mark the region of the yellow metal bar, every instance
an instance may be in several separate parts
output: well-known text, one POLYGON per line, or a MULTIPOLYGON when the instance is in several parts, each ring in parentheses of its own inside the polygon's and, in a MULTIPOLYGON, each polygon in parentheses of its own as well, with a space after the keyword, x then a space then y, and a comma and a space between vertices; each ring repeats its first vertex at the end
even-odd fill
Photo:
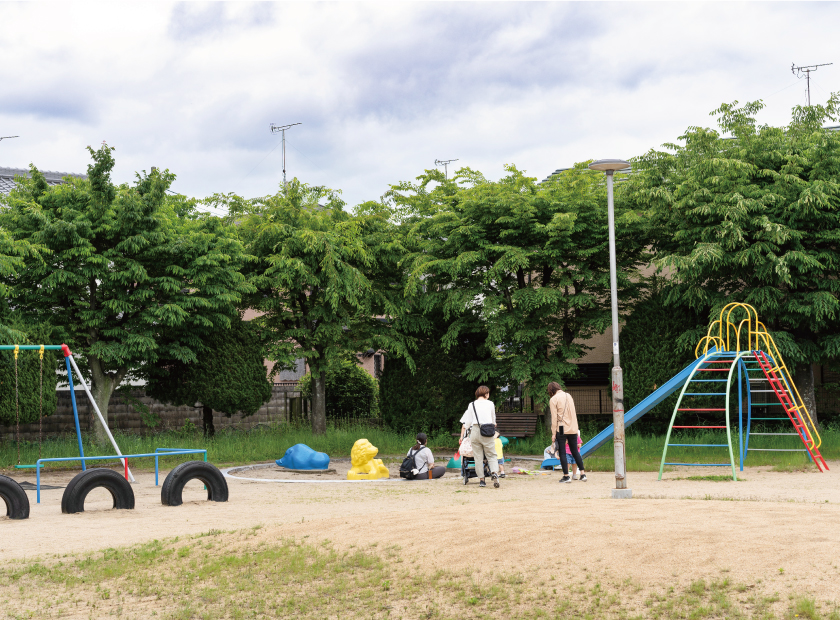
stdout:
POLYGON ((733 334, 737 353, 742 351, 742 331, 746 323, 747 333, 745 351, 756 350, 765 350, 772 358, 775 366, 770 370, 779 375, 792 397, 794 413, 804 427, 812 451, 821 447, 821 437, 794 382, 791 374, 774 340, 763 323, 759 320, 757 311, 753 306, 739 302, 732 302, 721 309, 719 319, 710 324, 706 335, 698 343, 695 349, 695 358, 701 357, 700 351, 702 346, 702 356, 706 355, 710 346, 716 346, 719 352, 731 351, 732 338, 733 334), (746 318, 741 319, 736 326, 732 321, 733 312, 740 309, 746 313, 746 318), (712 335, 717 328, 717 336, 712 335))

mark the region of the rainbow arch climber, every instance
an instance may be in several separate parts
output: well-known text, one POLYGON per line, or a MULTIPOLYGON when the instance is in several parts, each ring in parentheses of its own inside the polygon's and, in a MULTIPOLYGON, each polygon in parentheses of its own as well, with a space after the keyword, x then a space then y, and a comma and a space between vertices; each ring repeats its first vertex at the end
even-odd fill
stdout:
POLYGON ((821 438, 778 348, 753 307, 743 303, 730 303, 721 310, 719 319, 711 323, 706 334, 695 347, 696 363, 684 383, 670 421, 660 467, 659 480, 666 465, 731 467, 733 479, 737 479, 730 414, 735 408, 732 401, 737 390, 738 439, 739 466, 742 471, 749 451, 806 452, 821 472, 829 469, 819 450, 821 438), (668 449, 674 447, 728 449, 728 462, 704 463, 672 462, 667 461, 668 449), (671 443, 674 429, 679 430, 726 429, 727 444, 671 443), (797 436, 802 447, 771 448, 750 446, 751 436, 797 436), (696 417, 700 414, 707 418, 720 416, 720 422, 713 424, 685 424, 686 418, 696 417), (752 432, 754 421, 771 428, 774 432, 752 432), (773 425, 784 427, 777 431, 773 425))

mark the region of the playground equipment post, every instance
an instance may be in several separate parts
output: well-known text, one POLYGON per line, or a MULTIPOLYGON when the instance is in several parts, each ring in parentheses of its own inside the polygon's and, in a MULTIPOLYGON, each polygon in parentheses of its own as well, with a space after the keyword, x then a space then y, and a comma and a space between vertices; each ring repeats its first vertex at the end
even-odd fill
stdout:
POLYGON ((615 170, 624 170, 630 167, 629 162, 615 159, 597 160, 589 165, 589 169, 605 171, 607 181, 608 214, 612 324, 614 366, 612 370, 611 390, 612 394, 614 434, 614 453, 616 485, 612 492, 612 498, 632 498, 632 490, 627 487, 625 448, 625 435, 623 389, 623 376, 620 364, 618 311, 617 298, 617 278, 613 189, 614 174, 615 170))

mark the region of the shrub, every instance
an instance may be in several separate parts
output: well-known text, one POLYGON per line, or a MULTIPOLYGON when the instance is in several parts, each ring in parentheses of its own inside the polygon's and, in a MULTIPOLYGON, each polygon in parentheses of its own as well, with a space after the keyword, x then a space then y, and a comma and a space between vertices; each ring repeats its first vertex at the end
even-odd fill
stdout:
POLYGON ((481 334, 460 334, 458 344, 447 352, 443 351, 437 338, 426 338, 420 341, 418 351, 411 353, 416 365, 417 372, 413 375, 403 359, 387 359, 381 381, 382 418, 389 427, 400 432, 415 433, 421 431, 428 433, 457 430, 459 420, 470 401, 474 400, 474 393, 478 384, 465 378, 462 373, 466 364, 470 361, 483 359, 486 355, 483 348, 484 338, 481 334))
MULTIPOLYGON (((351 358, 333 363, 327 370, 326 379, 326 419, 359 418, 379 418, 379 386, 377 380, 372 377, 351 358)), ((312 393, 312 381, 311 374, 307 373, 300 381, 300 389, 303 397, 309 399, 312 393)))
MULTIPOLYGON (((629 410, 674 376, 694 359, 694 349, 699 333, 706 334, 706 325, 699 315, 691 311, 664 305, 665 292, 656 292, 649 298, 637 304, 621 332, 621 358, 624 376, 625 409, 629 410)), ((675 393, 634 424, 630 429, 636 432, 665 432, 679 393, 675 393)))

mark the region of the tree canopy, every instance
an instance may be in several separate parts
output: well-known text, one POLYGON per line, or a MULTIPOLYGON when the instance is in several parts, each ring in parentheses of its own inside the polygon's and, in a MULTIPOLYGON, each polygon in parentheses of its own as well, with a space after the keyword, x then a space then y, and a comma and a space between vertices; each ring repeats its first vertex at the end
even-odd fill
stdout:
POLYGON ((840 356, 840 281, 836 278, 840 257, 840 132, 822 128, 826 121, 836 121, 840 99, 834 94, 825 106, 795 107, 791 123, 786 127, 760 126, 755 117, 764 105, 757 101, 741 106, 726 103, 712 113, 718 117, 719 130, 691 126, 676 144, 667 144, 665 151, 653 151, 633 161, 635 173, 628 183, 627 196, 648 215, 657 261, 671 277, 665 302, 675 308, 686 307, 715 319, 721 307, 734 300, 754 305, 788 362, 797 365, 797 382, 810 410, 815 410, 811 364, 840 356))
MULTIPOLYGON (((584 341, 610 327, 609 266, 605 177, 580 164, 541 185, 511 165, 506 177, 492 183, 473 170, 461 169, 449 180, 437 171, 427 171, 417 182, 395 185, 389 195, 403 219, 410 253, 405 262, 408 278, 406 288, 417 310, 427 314, 439 310, 449 325, 441 340, 444 350, 451 352, 461 333, 486 332, 486 355, 477 357, 464 366, 464 376, 471 381, 500 385, 525 383, 536 400, 546 402, 545 385, 577 374, 577 367, 569 361, 581 357, 589 348, 584 341)), ((623 307, 637 299, 641 280, 635 276, 646 260, 642 219, 618 201, 616 209, 620 299, 623 307)))
MULTIPOLYGON (((313 376, 312 423, 314 433, 324 433, 326 429, 325 396, 326 373, 331 363, 368 348, 385 348, 400 354, 408 354, 404 338, 393 328, 392 321, 399 314, 402 297, 399 281, 393 282, 383 276, 395 270, 401 252, 398 236, 393 233, 387 210, 376 204, 362 205, 351 214, 347 212, 337 193, 323 187, 310 186, 294 179, 276 195, 245 204, 239 217, 241 234, 255 260, 248 264, 248 277, 256 292, 246 298, 248 305, 260 314, 253 320, 271 334, 269 357, 277 362, 277 369, 291 367, 296 358, 304 357, 313 376)), ((242 204, 228 199, 228 204, 242 204)))
POLYGON ((18 185, 8 198, 8 208, 0 212, 0 226, 18 246, 20 260, 0 275, 12 305, 31 322, 52 324, 55 338, 83 354, 79 360, 90 378, 93 395, 106 420, 110 398, 115 388, 128 376, 139 376, 159 358, 193 362, 203 337, 215 329, 228 327, 243 293, 251 290, 240 270, 245 256, 239 239, 217 219, 196 212, 194 203, 166 193, 175 176, 167 170, 138 174, 135 185, 113 185, 110 176, 114 163, 111 147, 104 145, 97 150, 89 149, 93 162, 88 168, 88 179, 67 178, 65 184, 51 187, 34 166, 30 179, 18 178, 18 185))
POLYGON ((177 406, 202 404, 205 436, 212 437, 215 433, 212 411, 218 411, 228 417, 240 413, 246 417, 254 414, 272 396, 272 385, 268 378, 263 353, 264 345, 254 326, 237 318, 232 321, 229 329, 214 330, 198 353, 197 361, 189 363, 179 360, 158 360, 149 374, 148 394, 159 401, 171 403, 177 406))

